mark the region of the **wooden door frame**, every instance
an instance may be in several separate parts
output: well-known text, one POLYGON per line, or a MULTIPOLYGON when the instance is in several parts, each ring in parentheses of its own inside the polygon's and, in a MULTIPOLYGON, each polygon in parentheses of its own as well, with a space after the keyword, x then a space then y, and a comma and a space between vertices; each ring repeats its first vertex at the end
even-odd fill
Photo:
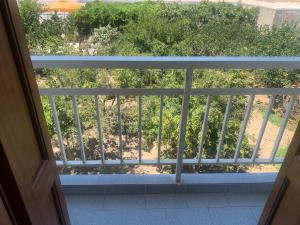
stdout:
MULTIPOLYGON (((39 179, 47 168, 57 168, 55 162, 46 122, 43 111, 34 72, 25 37, 25 33, 22 24, 17 3, 16 0, 0 0, 0 15, 2 18, 9 40, 10 47, 15 61, 17 70, 29 113, 32 125, 34 129, 36 139, 43 159, 39 167, 39 171, 35 176, 33 182, 33 186, 39 179)), ((13 177, 10 181, 6 175, 5 184, 7 181, 7 187, 0 186, 1 196, 3 196, 4 191, 7 198, 5 201, 6 207, 10 212, 10 218, 12 214, 16 214, 21 217, 22 225, 32 224, 26 218, 21 216, 21 209, 26 210, 20 202, 21 198, 21 187, 18 187, 16 182, 13 182, 19 178, 13 177), (17 188, 12 188, 13 184, 17 188), (13 204, 18 202, 20 204, 13 204)), ((56 207, 57 212, 62 224, 69 225, 70 223, 66 206, 60 185, 60 181, 58 173, 55 173, 54 178, 56 184, 54 188, 55 193, 53 193, 55 197, 56 207)), ((4 167, 7 169, 5 172, 10 170, 14 175, 14 167, 4 167)), ((7 159, 8 165, 13 163, 7 159)), ((18 221, 15 217, 14 221, 18 221)))
MULTIPOLYGON (((0 13, 2 14, 5 26, 7 30, 12 51, 14 56, 20 79, 24 93, 25 93, 27 105, 30 112, 32 124, 34 128, 40 149, 45 159, 49 157, 49 162, 46 163, 51 163, 55 166, 51 144, 49 138, 44 137, 49 137, 48 130, 46 125, 42 107, 40 100, 37 86, 34 75, 33 69, 25 66, 32 64, 28 51, 27 45, 25 42, 25 36, 19 14, 11 14, 18 11, 18 4, 13 0, 0 0, 0 13)), ((281 169, 278 175, 272 192, 267 201, 265 209, 262 214, 259 224, 262 225, 267 225, 271 223, 272 219, 276 213, 277 208, 283 195, 281 194, 284 190, 285 175, 290 164, 297 153, 300 145, 300 127, 299 125, 294 135, 299 135, 299 139, 294 137, 291 144, 290 143, 289 152, 284 161, 281 169)), ((69 214, 64 210, 66 209, 57 206, 57 212, 60 214, 60 218, 67 218, 64 216, 69 214)), ((14 195, 17 197, 17 190, 10 190, 6 188, 6 192, 8 192, 10 196, 14 195)), ((41 163, 41 168, 48 166, 44 163, 41 163)), ((59 192, 57 192, 58 198, 63 199, 59 192)), ((60 184, 59 178, 57 174, 56 181, 60 184)), ((25 217, 22 223, 27 225, 25 217)), ((9 205, 12 206, 12 201, 8 200, 9 205)), ((2 188, 0 185, 0 195, 2 192, 2 188)), ((64 224, 69 224, 69 221, 65 221, 64 224)), ((20 205, 20 210, 23 208, 20 205)), ((14 207, 10 210, 15 210, 14 207)))
POLYGON ((284 196, 284 194, 289 182, 286 178, 286 176, 287 172, 295 157, 299 154, 300 148, 300 122, 299 122, 296 130, 293 137, 288 149, 288 152, 283 162, 280 170, 273 185, 273 189, 270 195, 269 196, 264 209, 260 218, 258 225, 270 225, 276 213, 281 201, 284 196))
POLYGON ((30 57, 28 53, 27 43, 23 41, 25 41, 25 33, 21 24, 21 19, 18 15, 10 13, 18 11, 17 3, 13 0, 0 0, 0 7, 4 22, 8 33, 12 51, 15 59, 16 65, 22 86, 30 113, 33 126, 36 132, 36 136, 38 139, 39 145, 43 152, 48 153, 42 156, 48 158, 48 155, 53 155, 52 149, 49 140, 45 140, 44 136, 46 135, 49 136, 43 113, 42 107, 40 103, 40 99, 36 97, 39 96, 37 84, 34 75, 34 71, 24 65, 32 65, 30 57))
POLYGON ((2 201, 6 211, 9 217, 11 222, 14 224, 19 224, 30 225, 30 219, 26 211, 26 207, 23 202, 21 194, 18 188, 18 186, 13 173, 9 164, 9 162, 6 156, 2 145, 1 140, 0 141, 0 161, 1 165, 0 176, 0 180, 4 180, 5 181, 2 185, 0 182, 0 200, 2 201))

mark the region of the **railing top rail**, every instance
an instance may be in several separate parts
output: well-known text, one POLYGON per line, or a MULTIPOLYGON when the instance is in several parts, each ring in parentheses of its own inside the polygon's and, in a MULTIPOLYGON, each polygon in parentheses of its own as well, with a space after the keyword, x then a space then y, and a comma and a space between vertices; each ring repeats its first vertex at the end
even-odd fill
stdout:
POLYGON ((243 57, 245 56, 232 57, 228 56, 212 57, 198 56, 200 57, 175 57, 171 56, 163 57, 141 56, 31 56, 34 68, 108 68, 125 68, 148 69, 181 69, 190 68, 213 69, 300 69, 300 57, 243 57))
MULTIPOLYGON (((139 88, 135 89, 125 88, 40 88, 39 91, 41 95, 67 96, 78 95, 133 95, 138 95, 136 96, 145 95, 152 95, 156 96, 163 95, 183 95, 183 89, 175 88, 154 88, 150 89, 144 88, 139 88)), ((300 88, 198 88, 191 90, 191 95, 277 95, 300 95, 300 88)))

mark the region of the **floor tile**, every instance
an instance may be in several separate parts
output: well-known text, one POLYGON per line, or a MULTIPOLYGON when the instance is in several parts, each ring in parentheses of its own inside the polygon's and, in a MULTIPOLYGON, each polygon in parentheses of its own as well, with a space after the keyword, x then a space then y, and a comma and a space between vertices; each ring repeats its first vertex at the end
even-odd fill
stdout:
POLYGON ((146 209, 138 210, 134 209, 131 209, 123 211, 123 214, 122 219, 127 222, 121 224, 136 225, 170 225, 167 220, 166 218, 166 214, 164 209, 146 209))
POLYGON ((169 225, 166 217, 164 209, 134 209, 106 209, 99 211, 95 212, 91 211, 85 211, 79 212, 75 214, 70 214, 71 224, 74 225, 169 225))
POLYGON ((131 208, 144 209, 146 205, 144 195, 106 195, 105 198, 104 209, 122 209, 122 208, 126 209, 131 208))
POLYGON ((261 194, 207 193, 208 194, 201 193, 197 194, 162 194, 140 195, 67 195, 66 200, 72 225, 166 225, 182 225, 186 224, 191 225, 256 225, 258 221, 266 199, 266 194, 261 194))
POLYGON ((187 206, 190 207, 224 207, 229 206, 228 197, 226 194, 208 194, 202 193, 204 194, 187 194, 186 197, 187 206))
POLYGON ((92 212, 98 211, 103 209, 104 203, 104 196, 102 195, 68 195, 70 196, 66 196, 66 201, 69 212, 70 213, 71 212, 78 213, 76 212, 94 211, 92 212))
POLYGON ((185 200, 186 196, 183 194, 155 194, 151 195, 146 195, 146 208, 187 208, 186 199, 185 200))
POLYGON ((253 194, 249 193, 247 194, 230 194, 228 195, 229 203, 232 206, 262 206, 265 204, 267 197, 267 195, 263 194, 253 194))
POLYGON ((258 222, 263 210, 263 207, 250 207, 250 209, 255 219, 256 217, 257 221, 258 222))
POLYGON ((212 223, 212 225, 257 225, 257 221, 254 217, 249 207, 221 207, 217 208, 209 208, 209 212, 211 217, 212 223))
POLYGON ((211 221, 209 213, 208 208, 184 208, 182 209, 166 209, 166 216, 168 221, 170 225, 211 225, 211 221))
POLYGON ((128 224, 126 220, 122 217, 122 215, 119 211, 115 210, 103 210, 101 211, 96 212, 90 211, 85 211, 79 212, 76 214, 70 214, 70 218, 71 222, 72 225, 122 225, 122 224, 126 225, 128 224))

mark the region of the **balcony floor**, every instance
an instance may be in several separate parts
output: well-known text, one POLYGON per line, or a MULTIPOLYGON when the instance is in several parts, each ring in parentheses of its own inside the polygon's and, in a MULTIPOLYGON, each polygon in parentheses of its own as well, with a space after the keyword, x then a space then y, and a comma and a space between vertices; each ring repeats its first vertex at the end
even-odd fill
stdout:
POLYGON ((67 204, 72 225, 187 225, 256 225, 268 195, 268 192, 258 192, 248 191, 246 192, 228 193, 166 194, 151 194, 129 195, 66 195, 67 204))

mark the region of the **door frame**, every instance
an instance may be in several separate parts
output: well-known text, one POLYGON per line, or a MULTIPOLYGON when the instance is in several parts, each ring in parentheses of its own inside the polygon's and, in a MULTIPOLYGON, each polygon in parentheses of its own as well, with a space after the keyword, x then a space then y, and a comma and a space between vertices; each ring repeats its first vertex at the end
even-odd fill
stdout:
POLYGON ((278 208, 284 196, 286 190, 288 186, 289 182, 286 176, 288 170, 292 164, 294 160, 295 157, 299 157, 300 149, 300 122, 298 122, 298 125, 291 142, 288 148, 288 151, 286 155, 279 171, 274 182, 272 191, 269 196, 267 200, 263 211, 260 218, 258 225, 269 225, 273 222, 272 221, 276 214, 278 208))
MULTIPOLYGON (((23 28, 21 19, 19 13, 19 9, 16 0, 0 0, 0 15, 3 21, 5 28, 5 32, 8 37, 11 51, 15 62, 19 80, 29 113, 35 136, 40 152, 42 159, 36 174, 35 175, 32 183, 34 189, 43 175, 43 172, 49 170, 49 168, 54 168, 57 170, 47 126, 43 111, 37 84, 35 79, 34 72, 25 37, 25 33, 23 28)), ((24 204, 24 197, 22 193, 22 188, 17 181, 20 177, 15 176, 14 168, 12 165, 16 162, 12 162, 6 156, 0 140, 0 155, 2 162, 8 161, 4 168, 5 173, 0 174, 0 178, 4 181, 4 185, 0 185, 0 196, 4 201, 5 208, 6 208, 12 221, 16 224, 32 225, 31 221, 29 217, 28 210, 24 204), (7 176, 11 172, 12 176, 7 176)), ((54 198, 55 206, 61 225, 70 225, 70 222, 63 194, 61 188, 60 178, 57 171, 53 176, 55 183, 53 194, 54 198)))

